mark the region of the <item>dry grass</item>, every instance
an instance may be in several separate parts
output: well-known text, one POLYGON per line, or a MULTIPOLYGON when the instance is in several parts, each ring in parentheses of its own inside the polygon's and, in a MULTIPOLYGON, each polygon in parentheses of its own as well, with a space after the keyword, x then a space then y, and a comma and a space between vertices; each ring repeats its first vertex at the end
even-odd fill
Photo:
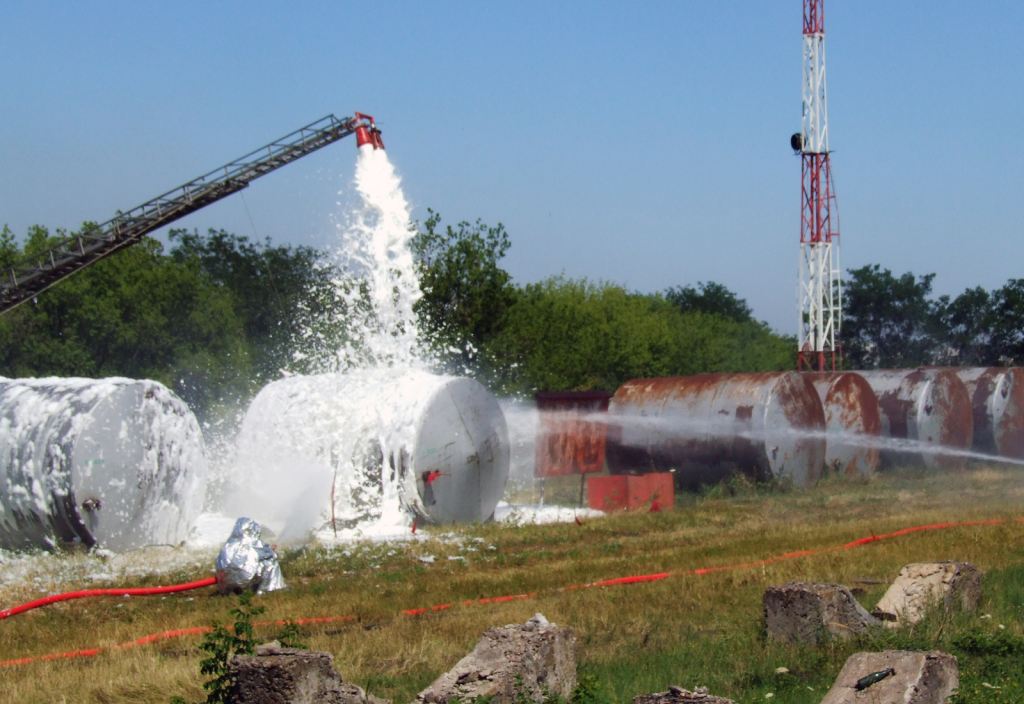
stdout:
MULTIPOLYGON (((334 653, 337 668, 348 680, 403 703, 472 648, 480 633, 489 626, 523 621, 539 610, 554 622, 574 626, 579 637, 581 670, 599 677, 606 701, 625 702, 641 692, 662 691, 670 684, 711 686, 714 692, 750 703, 773 691, 784 702, 818 702, 853 648, 943 644, 960 633, 978 629, 1021 634, 1020 612, 1024 597, 1007 596, 1024 574, 1024 525, 1013 523, 914 534, 860 548, 704 576, 677 576, 654 583, 566 592, 559 587, 622 576, 746 562, 785 552, 825 548, 868 535, 928 523, 1024 516, 1024 479, 1018 470, 977 467, 966 473, 928 476, 918 472, 891 473, 861 484, 828 479, 811 491, 795 492, 754 488, 741 483, 681 499, 673 512, 621 514, 577 524, 524 527, 477 526, 436 533, 428 542, 402 545, 363 545, 345 549, 305 548, 284 557, 284 573, 293 590, 260 598, 268 619, 355 615, 358 620, 303 628, 308 646, 334 653), (856 579, 891 579, 906 561, 966 559, 988 570, 985 609, 995 616, 990 621, 963 614, 950 623, 930 622, 913 633, 857 644, 802 648, 769 644, 761 636, 761 596, 766 585, 796 579, 848 583, 856 579), (461 606, 419 617, 400 616, 400 610, 528 591, 536 598, 494 605, 461 606), (781 665, 799 674, 782 676, 773 673, 781 665)), ((172 694, 202 700, 195 636, 81 659, 38 663, 0 671, 0 702, 168 702, 172 694)), ((224 621, 232 601, 205 591, 169 597, 85 600, 53 606, 0 622, 0 660, 121 643, 151 633, 224 621)), ((965 660, 965 687, 979 692, 960 701, 1018 701, 1020 690, 978 690, 965 660)), ((879 585, 859 598, 870 609, 885 587, 879 585)), ((12 594, 0 593, 3 604, 13 603, 12 594)), ((181 578, 206 576, 200 569, 181 578)))

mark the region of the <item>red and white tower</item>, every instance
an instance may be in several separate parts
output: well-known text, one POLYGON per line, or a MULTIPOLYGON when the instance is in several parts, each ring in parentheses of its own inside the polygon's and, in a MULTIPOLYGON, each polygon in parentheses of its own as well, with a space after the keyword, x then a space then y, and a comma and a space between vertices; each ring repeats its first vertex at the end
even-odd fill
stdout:
POLYGON ((791 147, 802 155, 800 274, 799 295, 800 319, 798 342, 799 347, 798 368, 819 371, 830 371, 836 368, 838 348, 836 342, 841 320, 842 298, 839 263, 838 215, 830 167, 826 95, 825 42, 823 8, 824 0, 804 0, 803 19, 803 101, 802 132, 791 137, 791 147))

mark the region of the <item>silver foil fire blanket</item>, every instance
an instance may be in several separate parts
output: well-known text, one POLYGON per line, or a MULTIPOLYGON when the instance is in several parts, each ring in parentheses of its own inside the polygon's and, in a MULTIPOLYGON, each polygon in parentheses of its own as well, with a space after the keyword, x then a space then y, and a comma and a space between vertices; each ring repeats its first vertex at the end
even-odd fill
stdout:
POLYGON ((260 594, 286 588, 274 549, 260 539, 261 526, 251 519, 243 517, 237 520, 231 536, 222 549, 216 561, 218 587, 223 592, 240 592, 250 588, 260 594))

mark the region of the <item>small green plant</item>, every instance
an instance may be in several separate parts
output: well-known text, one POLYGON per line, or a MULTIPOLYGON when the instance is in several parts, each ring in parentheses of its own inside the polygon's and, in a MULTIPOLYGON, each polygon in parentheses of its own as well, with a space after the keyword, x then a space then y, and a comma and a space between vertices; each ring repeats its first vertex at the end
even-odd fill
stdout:
POLYGON ((513 682, 513 704, 534 704, 529 692, 526 687, 521 675, 515 675, 513 682))
MULTIPOLYGON (((232 682, 229 665, 235 655, 254 655, 257 642, 254 636, 253 619, 265 612, 264 606, 252 606, 252 593, 247 591, 239 595, 237 606, 227 613, 235 618, 231 630, 219 624, 214 624, 213 630, 206 634, 199 648, 209 656, 200 662, 200 674, 213 676, 202 685, 207 692, 206 704, 228 704, 232 682)), ((297 624, 289 620, 276 638, 283 647, 305 649, 306 645, 297 641, 300 634, 297 624)), ((188 704, 182 697, 173 697, 170 704, 188 704)))
POLYGON ((968 632, 953 638, 952 643, 954 647, 976 656, 993 656, 1003 658, 1024 654, 1024 639, 1014 635, 1000 632, 994 635, 978 632, 968 632))
POLYGON ((570 696, 570 704, 598 704, 601 700, 601 693, 600 684, 596 676, 586 674, 579 674, 577 680, 577 684, 570 696))
POLYGON ((307 649, 307 645, 302 643, 298 640, 301 634, 295 621, 287 621, 282 631, 276 636, 276 640, 280 643, 281 647, 285 648, 302 649, 307 649))
POLYGON ((251 602, 253 596, 247 591, 239 595, 237 607, 228 612, 235 620, 232 632, 218 624, 214 626, 214 630, 206 635, 199 648, 209 656, 200 662, 200 673, 213 676, 203 685, 207 692, 207 704, 227 704, 232 682, 229 672, 229 661, 236 655, 252 655, 255 651, 252 622, 254 617, 261 614, 266 610, 263 606, 254 607, 251 602))

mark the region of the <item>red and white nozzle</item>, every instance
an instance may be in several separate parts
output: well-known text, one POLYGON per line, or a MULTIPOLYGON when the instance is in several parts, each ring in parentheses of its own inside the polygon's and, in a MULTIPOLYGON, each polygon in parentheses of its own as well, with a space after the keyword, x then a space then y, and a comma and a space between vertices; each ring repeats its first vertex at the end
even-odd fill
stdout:
POLYGON ((365 145, 369 145, 376 149, 384 149, 380 131, 375 125, 373 117, 356 111, 355 118, 357 125, 355 129, 357 141, 357 149, 365 145))

